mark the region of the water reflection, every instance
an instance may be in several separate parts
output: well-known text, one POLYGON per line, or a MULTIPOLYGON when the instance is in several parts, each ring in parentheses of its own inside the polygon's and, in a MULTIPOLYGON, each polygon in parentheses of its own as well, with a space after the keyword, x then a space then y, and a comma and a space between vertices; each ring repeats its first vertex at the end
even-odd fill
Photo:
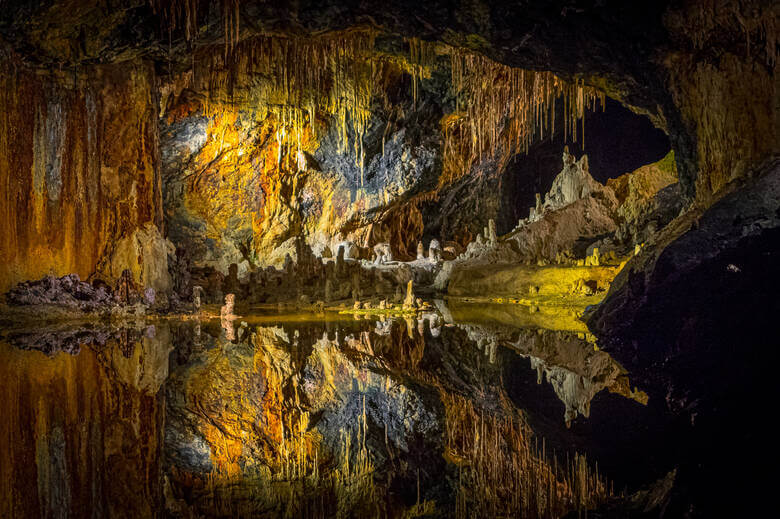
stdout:
POLYGON ((172 347, 169 337, 159 333, 154 339, 142 335, 130 350, 104 330, 94 334, 74 330, 61 329, 13 334, 8 338, 21 346, 40 347, 43 351, 26 351, 0 341, 0 441, 5 446, 0 453, 0 517, 145 517, 154 516, 163 506, 161 479, 162 470, 162 431, 164 412, 161 389, 167 375, 168 357, 172 347), (93 343, 96 347, 73 348, 74 337, 93 343), (57 345, 63 345, 62 351, 55 353, 57 345))
POLYGON ((529 317, 438 303, 436 311, 414 319, 254 313, 232 321, 206 320, 140 322, 117 326, 89 324, 33 330, 5 330, 0 341, 2 416, 13 417, 0 425, 1 437, 12 448, 2 453, 3 517, 69 516, 124 517, 131 511, 141 516, 398 517, 562 516, 568 511, 596 505, 609 497, 610 487, 593 463, 571 449, 554 455, 507 393, 503 375, 516 359, 525 357, 566 406, 561 426, 579 415, 588 416, 591 398, 604 389, 641 401, 643 394, 629 387, 627 373, 604 352, 598 351, 567 314, 552 318, 552 330, 532 325, 542 319, 536 311, 529 317))

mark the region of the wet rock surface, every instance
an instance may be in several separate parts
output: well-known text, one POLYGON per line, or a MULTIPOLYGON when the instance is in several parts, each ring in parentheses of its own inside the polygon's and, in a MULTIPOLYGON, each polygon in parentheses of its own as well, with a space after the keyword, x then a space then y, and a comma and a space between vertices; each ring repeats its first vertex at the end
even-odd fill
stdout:
MULTIPOLYGON (((759 176, 725 196, 708 210, 690 214, 680 222, 682 229, 668 229, 676 239, 664 235, 632 261, 614 283, 606 300, 588 318, 589 327, 597 334, 603 347, 636 376, 636 382, 646 388, 652 402, 675 417, 667 428, 675 438, 689 438, 693 446, 689 460, 681 463, 668 509, 680 513, 687 509, 704 516, 724 510, 760 510, 764 504, 762 499, 744 501, 737 497, 742 492, 755 492, 752 482, 725 483, 729 474, 750 472, 759 453, 753 446, 762 444, 760 400, 755 397, 768 391, 768 364, 759 360, 772 341, 768 332, 774 322, 778 279, 772 263, 777 261, 777 164, 772 164, 759 176), (723 442, 744 445, 745 450, 721 453, 723 442), (716 504, 707 497, 715 490, 725 497, 716 504)), ((675 452, 665 456, 673 460, 675 452)))
MULTIPOLYGON (((204 347, 194 330, 176 330, 182 371, 171 385, 171 466, 159 467, 164 348, 154 349, 151 337, 43 330, 13 336, 21 348, 7 351, 8 419, 0 429, 7 445, 25 445, 0 467, 4 488, 11 517, 35 509, 45 516, 65 509, 111 516, 126 510, 143 517, 161 509, 161 475, 169 514, 186 516, 191 506, 224 517, 247 511, 281 515, 293 497, 329 516, 352 509, 375 516, 378 495, 408 516, 431 515, 443 495, 459 494, 443 515, 477 513, 525 515, 546 505, 552 516, 604 504, 604 514, 690 516, 751 514, 752 495, 773 495, 751 482, 768 444, 759 395, 774 395, 767 358, 777 313, 776 6, 767 0, 473 2, 284 1, 111 3, 67 0, 2 3, 0 30, 0 292, 14 287, 7 301, 36 318, 70 318, 87 313, 145 314, 149 306, 185 308, 237 298, 237 305, 290 303, 320 309, 332 300, 363 309, 369 296, 386 309, 408 283, 440 292, 478 280, 460 293, 485 296, 485 285, 530 301, 521 312, 501 311, 501 319, 547 324, 558 332, 584 333, 573 315, 535 305, 550 290, 528 273, 622 268, 602 305, 585 316, 600 343, 650 396, 644 419, 602 386, 636 397, 620 371, 594 352, 559 366, 569 343, 564 334, 522 339, 539 347, 498 370, 492 362, 502 360, 500 332, 435 326, 421 342, 427 321, 357 327, 350 340, 270 326, 253 329, 228 312, 204 347), (611 174, 590 178, 597 162, 565 155, 563 169, 509 166, 527 149, 530 162, 547 162, 542 136, 587 138, 577 115, 606 94, 666 132, 674 155, 601 185, 611 174), (507 402, 535 383, 517 375, 511 391, 495 380, 528 363, 549 382, 556 404, 542 398, 527 422, 564 445, 588 444, 579 436, 600 433, 613 450, 591 444, 587 447, 639 492, 606 504, 606 486, 579 456, 556 475, 526 443, 531 431, 507 402), (552 85, 567 85, 560 108, 516 112, 518 93, 528 94, 532 107, 555 90, 552 85), (493 457, 520 471, 498 471, 481 453, 494 444, 493 457), (544 492, 531 492, 518 472, 550 483, 544 492), (120 486, 82 460, 96 459, 120 486), (527 76, 547 86, 515 89, 527 76), (234 396, 229 402, 209 388, 215 384, 234 396), (554 428, 563 413, 573 433, 554 428), (336 419, 351 421, 350 431, 336 431, 336 419), (265 484, 236 486, 236 476, 265 484), (454 351, 467 342, 480 353, 454 351), (80 280, 102 279, 115 290, 80 280), (299 497, 320 496, 320 506, 299 497), (532 170, 528 183, 514 178, 532 170)), ((556 288, 583 301, 601 300, 610 282, 583 275, 556 288)))

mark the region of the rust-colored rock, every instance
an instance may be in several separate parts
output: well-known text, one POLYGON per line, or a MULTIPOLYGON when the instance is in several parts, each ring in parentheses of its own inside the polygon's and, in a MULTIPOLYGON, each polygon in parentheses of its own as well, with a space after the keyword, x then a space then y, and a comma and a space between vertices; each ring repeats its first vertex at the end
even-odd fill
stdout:
POLYGON ((0 74, 0 207, 0 292, 21 280, 74 273, 85 279, 92 274, 112 242, 148 224, 162 226, 154 72, 151 64, 135 61, 121 64, 93 67, 75 79, 52 74, 41 77, 19 70, 12 74, 6 67, 0 74))

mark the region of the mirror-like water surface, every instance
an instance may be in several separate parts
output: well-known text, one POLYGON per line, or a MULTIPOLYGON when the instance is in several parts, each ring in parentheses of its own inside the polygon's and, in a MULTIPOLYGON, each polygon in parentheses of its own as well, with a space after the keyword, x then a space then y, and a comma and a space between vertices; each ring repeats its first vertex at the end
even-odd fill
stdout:
POLYGON ((617 434, 600 443, 600 427, 614 417, 615 406, 628 424, 641 422, 647 398, 618 363, 600 349, 572 313, 546 314, 504 305, 446 305, 438 300, 437 311, 409 320, 360 316, 256 312, 229 323, 216 320, 148 320, 117 325, 86 323, 5 329, 0 344, 0 439, 7 447, 0 455, 0 495, 6 496, 0 516, 15 517, 555 517, 603 503, 635 477, 624 458, 635 433, 617 434))

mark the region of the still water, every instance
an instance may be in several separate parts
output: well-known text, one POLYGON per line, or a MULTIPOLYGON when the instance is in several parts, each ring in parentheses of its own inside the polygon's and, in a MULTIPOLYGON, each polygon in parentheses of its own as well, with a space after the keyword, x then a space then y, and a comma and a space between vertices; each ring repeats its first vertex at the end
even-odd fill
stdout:
POLYGON ((452 304, 436 301, 437 311, 409 320, 327 313, 303 314, 256 310, 232 322, 188 319, 144 320, 119 324, 74 323, 4 328, 0 339, 0 517, 559 517, 601 504, 648 474, 636 454, 636 438, 646 412, 647 394, 631 384, 629 374, 594 342, 572 312, 532 312, 520 306, 452 304))

